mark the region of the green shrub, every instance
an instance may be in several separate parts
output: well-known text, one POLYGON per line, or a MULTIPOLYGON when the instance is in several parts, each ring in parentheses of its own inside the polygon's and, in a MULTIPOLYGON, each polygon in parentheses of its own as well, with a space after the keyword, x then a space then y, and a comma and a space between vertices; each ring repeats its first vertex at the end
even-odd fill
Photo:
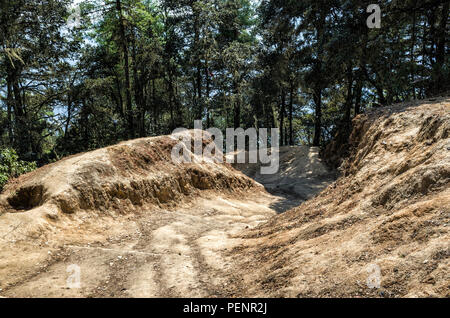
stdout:
POLYGON ((10 178, 14 178, 26 173, 30 172, 36 169, 36 162, 29 162, 20 160, 15 150, 10 148, 0 149, 0 192, 4 186, 10 178))

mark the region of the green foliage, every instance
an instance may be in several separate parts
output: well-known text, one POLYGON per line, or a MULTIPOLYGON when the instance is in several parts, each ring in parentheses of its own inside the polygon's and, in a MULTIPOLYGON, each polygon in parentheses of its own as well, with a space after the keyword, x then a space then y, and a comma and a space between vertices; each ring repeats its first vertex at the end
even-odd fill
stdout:
POLYGON ((15 150, 10 148, 4 148, 0 150, 0 191, 10 178, 15 178, 21 175, 32 171, 36 169, 36 162, 28 162, 20 160, 15 150))
POLYGON ((106 146, 125 139, 170 133, 177 127, 192 128, 194 120, 202 119, 205 127, 279 127, 282 131, 282 144, 313 144, 322 146, 336 135, 338 129, 351 130, 351 118, 370 108, 415 98, 425 98, 449 90, 448 20, 449 2, 431 0, 379 1, 383 13, 381 29, 368 29, 366 24, 368 0, 313 0, 291 1, 267 0, 81 0, 81 26, 73 28, 66 27, 72 0, 11 0, 2 2, 0 13, 0 98, 0 147, 15 148, 20 159, 37 161, 40 165, 67 155, 106 146))

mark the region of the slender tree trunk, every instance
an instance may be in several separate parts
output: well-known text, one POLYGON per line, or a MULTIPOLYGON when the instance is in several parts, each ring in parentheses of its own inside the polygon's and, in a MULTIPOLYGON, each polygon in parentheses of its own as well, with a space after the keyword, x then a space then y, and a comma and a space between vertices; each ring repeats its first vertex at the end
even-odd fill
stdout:
POLYGON ((270 117, 271 115, 271 127, 278 128, 280 128, 276 126, 276 119, 275 115, 276 113, 275 105, 277 104, 273 103, 271 105, 270 117))
POLYGON ((88 114, 88 110, 86 100, 84 97, 82 100, 82 109, 81 114, 82 120, 82 124, 83 130, 82 128, 83 134, 83 139, 84 149, 87 150, 89 149, 89 133, 88 114))
POLYGON ((418 1, 414 1, 414 6, 412 24, 411 45, 410 51, 411 57, 411 79, 413 95, 414 100, 416 100, 416 96, 415 77, 415 51, 416 31, 416 12, 415 8, 418 1))
POLYGON ((9 145, 12 146, 14 142, 13 130, 13 126, 12 111, 13 105, 12 86, 9 80, 7 78, 7 119, 8 131, 9 145))
POLYGON ((288 145, 289 145, 289 139, 288 139, 289 137, 288 132, 288 128, 286 124, 285 127, 285 143, 283 144, 288 145))
POLYGON ((362 74, 358 71, 358 76, 356 85, 355 90, 355 104, 354 108, 355 116, 357 116, 361 111, 361 102, 362 94, 363 82, 363 78, 362 74))
POLYGON ((347 132, 350 132, 351 126, 351 112, 353 96, 352 90, 353 88, 353 66, 349 64, 347 71, 347 93, 345 107, 344 123, 347 132))
POLYGON ((67 107, 68 105, 67 117, 65 125, 64 135, 64 139, 66 140, 68 139, 68 135, 69 127, 71 119, 72 113, 72 96, 71 91, 70 89, 67 95, 67 107))
POLYGON ((131 139, 135 137, 132 108, 131 87, 130 82, 129 67, 128 46, 125 29, 125 22, 123 16, 121 0, 116 0, 116 9, 118 13, 119 17, 119 29, 121 41, 124 64, 125 80, 126 109, 127 122, 128 126, 128 137, 131 139))
POLYGON ((202 89, 202 76, 201 72, 202 68, 200 54, 200 25, 199 18, 197 10, 193 8, 194 16, 194 21, 193 25, 194 29, 194 43, 195 65, 196 71, 195 76, 197 96, 196 101, 197 110, 195 115, 197 120, 203 120, 202 89))
POLYGON ((367 52, 368 36, 368 28, 364 27, 362 37, 363 37, 362 46, 362 54, 359 60, 359 65, 357 73, 357 81, 354 94, 355 96, 355 106, 354 110, 355 112, 355 116, 361 113, 361 104, 362 92, 364 85, 364 77, 367 72, 366 69, 367 52))
MULTIPOLYGON (((169 73, 169 81, 168 85, 169 95, 169 103, 170 119, 171 125, 170 123, 170 128, 171 130, 175 129, 174 107, 174 87, 172 70, 170 70, 169 73)), ((199 118, 195 118, 193 119, 197 119, 199 118)))
POLYGON ((321 126, 322 112, 322 88, 318 87, 317 87, 314 92, 315 111, 315 115, 314 132, 313 146, 320 146, 321 138, 321 132, 322 124, 321 126))
MULTIPOLYGON (((314 91, 315 111, 315 131, 313 143, 313 146, 320 146, 321 139, 322 123, 322 83, 320 77, 316 82, 314 91)), ((318 53, 316 65, 315 65, 317 73, 322 77, 322 62, 324 50, 325 34, 325 25, 326 15, 322 8, 320 11, 320 19, 316 29, 317 29, 318 39, 318 53)))
POLYGON ((21 90, 19 83, 19 78, 20 70, 15 69, 10 75, 10 77, 12 88, 14 100, 14 117, 16 121, 16 137, 15 139, 16 143, 16 147, 20 155, 22 156, 32 151, 32 146, 31 135, 28 129, 27 114, 23 102, 21 90))
POLYGON ((293 130, 293 111, 294 93, 294 85, 295 84, 291 83, 290 92, 289 111, 289 143, 290 145, 294 145, 293 130))
POLYGON ((207 99, 205 108, 206 112, 207 128, 209 128, 211 124, 210 120, 210 114, 209 110, 210 104, 210 77, 208 65, 208 62, 206 62, 205 65, 206 87, 206 99, 207 99))
POLYGON ((279 118, 280 122, 280 134, 281 146, 284 146, 285 139, 284 120, 285 116, 286 98, 284 90, 281 93, 281 101, 279 118))
POLYGON ((138 129, 139 137, 145 137, 145 111, 144 94, 143 90, 145 85, 142 85, 142 80, 138 73, 138 67, 136 47, 136 42, 134 33, 133 32, 132 40, 131 45, 132 43, 132 59, 133 81, 133 85, 135 101, 137 107, 138 113, 138 129))
POLYGON ((114 76, 114 82, 116 87, 117 93, 117 97, 116 101, 117 103, 117 107, 118 111, 122 118, 125 118, 125 111, 127 110, 124 110, 123 103, 122 90, 119 77, 118 76, 114 76))
MULTIPOLYGON (((421 51, 422 56, 421 61, 422 67, 421 76, 422 80, 425 78, 426 62, 427 51, 426 48, 427 26, 427 23, 425 18, 423 21, 422 44, 422 53, 421 51)), ((426 90, 423 84, 422 82, 420 92, 421 98, 424 98, 426 94, 426 90)))
POLYGON ((153 121, 153 132, 156 136, 157 132, 157 109, 156 96, 156 92, 155 79, 152 79, 152 99, 153 121))
POLYGON ((196 80, 197 88, 197 101, 198 111, 197 118, 195 119, 201 120, 203 119, 202 90, 202 83, 201 68, 200 61, 198 61, 197 68, 196 80))
POLYGON ((438 72, 437 77, 436 93, 441 93, 445 89, 449 87, 445 87, 448 80, 444 75, 443 71, 445 62, 446 50, 446 38, 447 34, 446 30, 449 13, 449 7, 450 3, 446 1, 443 5, 440 21, 438 26, 437 35, 436 57, 437 67, 438 72))
POLYGON ((237 82, 235 81, 233 86, 234 86, 235 99, 234 104, 234 127, 235 129, 240 127, 240 117, 241 117, 240 113, 241 109, 240 100, 240 92, 239 87, 237 82))
MULTIPOLYGON (((435 49, 437 45, 436 28, 436 17, 438 9, 436 6, 433 10, 431 10, 427 16, 429 28, 430 46, 428 52, 429 60, 432 65, 433 59, 437 57, 435 49)), ((438 73, 440 72, 434 69, 432 73, 432 79, 430 85, 430 91, 431 95, 435 95, 439 88, 438 77, 439 79, 438 73)))

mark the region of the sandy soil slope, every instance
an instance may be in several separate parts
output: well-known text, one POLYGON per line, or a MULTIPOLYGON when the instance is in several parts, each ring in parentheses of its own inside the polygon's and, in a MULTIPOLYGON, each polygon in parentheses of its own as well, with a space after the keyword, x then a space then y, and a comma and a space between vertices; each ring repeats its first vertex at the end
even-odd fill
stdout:
MULTIPOLYGON (((44 167, 9 184, 0 198, 1 211, 0 220, 0 296, 10 297, 214 297, 231 295, 238 281, 231 279, 239 255, 229 255, 229 251, 242 244, 241 239, 235 237, 243 230, 252 228, 275 215, 297 205, 319 188, 307 189, 302 197, 282 194, 271 195, 262 186, 227 164, 195 163, 185 165, 175 164, 171 161, 170 152, 176 140, 166 137, 136 140, 68 158, 60 162, 44 167), (80 271, 80 289, 67 284, 74 273, 74 264, 80 271)), ((320 172, 325 170, 314 155, 312 160, 320 172)), ((305 166, 312 163, 307 155, 304 159, 305 166)), ((290 152, 300 150, 293 148, 290 152)))
POLYGON ((427 102, 396 105, 355 118, 351 140, 353 147, 351 154, 342 167, 343 175, 318 196, 254 229, 247 230, 237 237, 244 243, 231 253, 243 255, 235 272, 243 275, 233 294, 241 296, 282 297, 450 297, 450 235, 449 231, 450 209, 450 98, 441 98, 427 102), (238 286, 249 286, 242 290, 238 286), (257 263, 258 271, 253 270, 257 263))

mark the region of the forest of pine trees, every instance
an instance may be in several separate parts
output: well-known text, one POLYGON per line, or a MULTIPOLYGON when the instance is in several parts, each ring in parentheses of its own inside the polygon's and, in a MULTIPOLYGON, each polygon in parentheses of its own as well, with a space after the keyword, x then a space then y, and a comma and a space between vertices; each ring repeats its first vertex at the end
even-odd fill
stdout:
POLYGON ((14 149, 21 160, 34 161, 42 165, 72 154, 102 147, 132 138, 169 134, 177 127, 192 128, 195 119, 202 119, 205 127, 280 128, 281 145, 306 145, 323 146, 339 132, 349 133, 353 116, 372 108, 413 99, 421 99, 449 92, 449 1, 429 0, 260 0, 86 0, 75 3, 70 0, 0 0, 0 149, 14 149), (381 28, 368 28, 366 22, 369 14, 366 7, 376 2, 382 10, 381 28), (75 6, 79 6, 79 19, 73 16, 75 6))

